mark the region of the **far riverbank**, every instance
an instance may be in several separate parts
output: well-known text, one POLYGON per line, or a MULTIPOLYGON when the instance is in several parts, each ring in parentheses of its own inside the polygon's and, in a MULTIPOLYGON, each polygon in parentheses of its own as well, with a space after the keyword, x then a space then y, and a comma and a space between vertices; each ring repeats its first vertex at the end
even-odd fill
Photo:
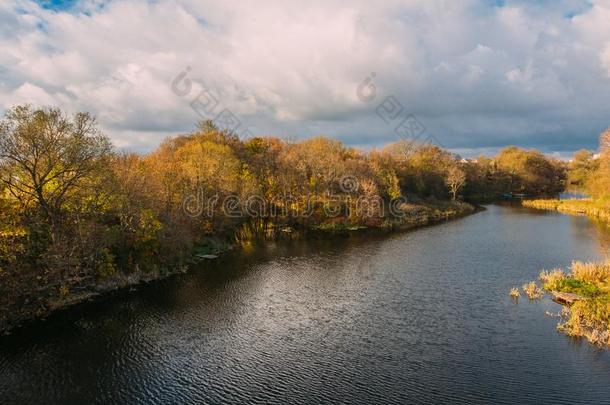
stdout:
POLYGON ((521 203, 525 207, 546 210, 553 210, 572 215, 585 215, 598 220, 606 222, 610 222, 610 207, 606 204, 602 202, 589 199, 571 199, 567 200, 551 199, 539 199, 535 200, 526 200, 521 203))
MULTIPOLYGON (((113 291, 132 288, 137 285, 163 279, 178 274, 185 273, 204 256, 208 257, 219 256, 251 244, 252 240, 244 241, 230 241, 220 238, 209 238, 205 246, 198 246, 193 249, 192 258, 186 265, 176 266, 172 270, 146 269, 138 267, 137 271, 127 274, 116 272, 111 276, 103 280, 87 279, 81 281, 77 280, 68 289, 51 286, 44 290, 37 290, 35 294, 21 296, 19 300, 0 299, 0 333, 8 334, 13 329, 28 321, 44 318, 55 312, 95 299, 113 291)), ((340 238, 355 233, 379 232, 383 233, 402 232, 459 218, 478 212, 484 208, 472 204, 456 201, 432 201, 411 204, 406 208, 404 216, 394 217, 378 226, 362 226, 357 224, 329 223, 299 229, 281 226, 282 230, 290 232, 271 232, 273 239, 295 239, 340 238)))

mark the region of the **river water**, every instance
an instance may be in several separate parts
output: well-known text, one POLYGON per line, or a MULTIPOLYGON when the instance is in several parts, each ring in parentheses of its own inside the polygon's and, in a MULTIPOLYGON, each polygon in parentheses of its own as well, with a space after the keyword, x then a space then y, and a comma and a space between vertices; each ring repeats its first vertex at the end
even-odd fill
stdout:
POLYGON ((556 319, 544 315, 546 311, 557 312, 560 307, 545 297, 541 302, 511 301, 508 294, 510 287, 535 279, 540 270, 569 265, 573 259, 598 259, 606 255, 610 246, 610 232, 584 218, 491 204, 486 211, 455 221, 402 234, 301 242, 284 242, 229 255, 190 272, 78 307, 21 328, 11 336, 0 338, 0 404, 223 403, 500 403, 539 404, 610 403, 610 354, 556 332, 556 319))

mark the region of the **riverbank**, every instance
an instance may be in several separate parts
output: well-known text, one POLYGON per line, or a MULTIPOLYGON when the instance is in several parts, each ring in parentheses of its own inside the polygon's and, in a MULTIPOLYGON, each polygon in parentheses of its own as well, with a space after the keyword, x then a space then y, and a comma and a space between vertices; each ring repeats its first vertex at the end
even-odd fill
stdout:
POLYGON ((564 200, 548 199, 540 199, 536 200, 526 200, 522 202, 522 206, 526 207, 544 210, 552 210, 571 215, 583 215, 606 222, 610 222, 610 208, 607 204, 589 199, 564 200))
MULTIPOLYGON (((561 269, 555 269, 548 271, 542 271, 539 276, 542 288, 538 288, 534 281, 523 287, 524 292, 529 298, 539 299, 545 290, 553 295, 555 300, 564 305, 563 309, 558 315, 561 319, 556 328, 571 337, 585 338, 593 344, 606 347, 610 346, 610 261, 595 263, 586 263, 574 261, 567 273, 561 269)), ((583 215, 610 224, 610 208, 601 202, 589 199, 563 200, 541 200, 524 200, 522 206, 531 208, 556 211, 570 215, 583 215)))
MULTIPOLYGON (((247 241, 235 237, 233 242, 227 242, 227 238, 207 238, 204 243, 194 247, 187 262, 176 266, 170 270, 160 268, 146 269, 136 266, 136 270, 128 274, 117 272, 101 280, 90 277, 80 279, 74 278, 71 285, 48 285, 43 288, 38 288, 22 295, 16 300, 6 296, 0 298, 0 334, 8 334, 11 330, 25 322, 46 317, 52 313, 88 301, 117 290, 132 288, 137 285, 163 279, 178 274, 186 272, 201 260, 202 255, 212 254, 219 256, 235 249, 240 249, 247 241)), ((283 238, 296 239, 345 237, 352 233, 381 232, 385 233, 406 231, 463 217, 478 212, 484 208, 467 203, 448 201, 428 201, 406 204, 401 209, 404 215, 388 217, 374 225, 364 225, 356 223, 327 221, 315 226, 288 228, 284 225, 278 227, 291 232, 273 232, 274 238, 283 238)))

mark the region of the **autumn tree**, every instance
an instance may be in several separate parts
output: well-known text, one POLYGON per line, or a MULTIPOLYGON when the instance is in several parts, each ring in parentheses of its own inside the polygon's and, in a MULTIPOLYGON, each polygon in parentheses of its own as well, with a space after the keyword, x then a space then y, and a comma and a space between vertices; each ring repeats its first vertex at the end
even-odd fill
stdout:
POLYGON ((495 159, 483 156, 480 156, 464 163, 462 167, 466 175, 466 180, 462 189, 462 193, 466 199, 477 201, 491 201, 497 198, 503 193, 510 191, 510 178, 505 172, 498 168, 495 159))
POLYGON ((610 156, 604 154, 595 162, 595 166, 594 168, 587 177, 585 181, 585 190, 597 199, 608 201, 610 194, 610 156))
POLYGON ((566 173, 566 169, 563 163, 542 154, 541 152, 533 150, 526 150, 512 146, 502 149, 496 158, 498 169, 507 173, 510 177, 511 183, 509 191, 537 195, 552 195, 563 191, 565 187, 566 173))
POLYGON ((62 213, 67 202, 84 188, 95 188, 95 179, 108 163, 112 152, 112 147, 108 138, 99 131, 94 118, 87 113, 79 113, 70 118, 58 109, 34 109, 28 105, 12 108, 6 114, 6 118, 0 122, 0 180, 12 196, 24 207, 33 207, 42 213, 50 225, 53 238, 60 229, 62 213))
POLYGON ((434 197, 440 199, 446 198, 448 191, 445 180, 445 174, 449 165, 453 164, 455 158, 448 152, 443 150, 436 146, 427 145, 419 148, 407 159, 405 169, 398 175, 402 179, 401 183, 407 191, 423 197, 434 197))
POLYGON ((586 187, 586 183, 598 166, 598 161, 593 158, 593 152, 584 149, 575 152, 573 158, 569 164, 568 171, 568 185, 577 189, 582 189, 586 187))

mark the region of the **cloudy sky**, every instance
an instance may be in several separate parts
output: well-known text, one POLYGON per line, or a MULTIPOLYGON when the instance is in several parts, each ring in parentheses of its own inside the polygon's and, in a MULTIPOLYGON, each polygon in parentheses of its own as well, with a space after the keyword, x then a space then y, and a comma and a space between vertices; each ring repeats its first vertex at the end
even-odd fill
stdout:
POLYGON ((424 126, 426 136, 463 155, 494 152, 501 145, 516 144, 566 156, 578 148, 595 148, 598 133, 610 124, 610 0, 578 1, 572 0, 524 1, 462 0, 309 0, 305 1, 111 0, 0 0, 0 111, 20 103, 61 107, 69 111, 91 111, 118 147, 144 152, 153 148, 166 136, 190 131, 201 117, 215 118, 229 125, 238 125, 237 132, 301 139, 322 134, 368 149, 400 139, 395 130, 407 116, 424 126))

